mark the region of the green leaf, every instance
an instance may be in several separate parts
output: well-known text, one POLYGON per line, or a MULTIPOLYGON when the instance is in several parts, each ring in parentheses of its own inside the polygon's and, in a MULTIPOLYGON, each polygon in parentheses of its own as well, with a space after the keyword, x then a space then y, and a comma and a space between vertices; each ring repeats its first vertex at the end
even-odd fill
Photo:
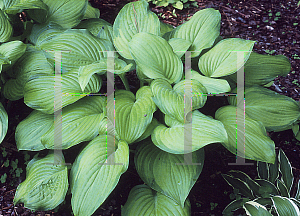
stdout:
POLYGON ((52 114, 54 111, 54 105, 56 108, 60 102, 63 108, 64 107, 75 102, 91 93, 95 93, 99 92, 102 83, 101 78, 97 75, 93 75, 89 81, 83 92, 78 82, 78 68, 77 70, 73 70, 60 76, 54 75, 55 76, 43 75, 37 75, 33 77, 29 82, 27 82, 24 88, 24 103, 28 106, 34 109, 39 110, 45 113, 52 114), (56 88, 60 82, 61 87, 62 97, 62 101, 55 100, 55 86, 56 88))
POLYGON ((8 129, 8 117, 7 113, 2 104, 1 102, 0 105, 0 145, 1 143, 5 137, 6 134, 8 129))
POLYGON ((195 183, 199 176, 202 170, 204 162, 204 150, 203 148, 195 152, 190 155, 177 154, 177 155, 168 153, 159 149, 150 141, 145 141, 139 145, 135 155, 135 166, 139 175, 145 183, 153 189, 167 196, 174 200, 184 208, 184 204, 187 197, 191 189, 195 183), (190 157, 194 160, 189 162, 193 163, 191 164, 187 163, 185 157, 190 157))
POLYGON ((26 180, 19 185, 16 191, 14 199, 14 204, 20 203, 24 203, 24 207, 36 211, 38 210, 43 211, 51 210, 58 206, 65 198, 68 188, 68 173, 67 168, 64 163, 65 162, 62 154, 54 154, 52 153, 43 158, 39 158, 38 159, 36 155, 28 164, 26 168, 26 180))
POLYGON ((88 19, 99 18, 100 16, 100 10, 97 8, 92 7, 90 3, 88 1, 88 3, 83 19, 88 19))
POLYGON ((5 12, 0 9, 0 24, 1 28, 0 33, 0 43, 6 42, 9 41, 9 40, 13 33, 13 28, 8 19, 6 14, 5 13, 5 12))
POLYGON ((52 38, 53 39, 43 41, 39 46, 42 49, 48 52, 48 60, 54 62, 55 58, 54 51, 61 52, 56 58, 60 60, 61 62, 62 73, 78 67, 90 64, 103 58, 108 56, 106 51, 114 51, 113 46, 109 40, 101 39, 94 36, 86 29, 70 29, 52 38))
POLYGON ((261 121, 268 131, 278 131, 285 130, 289 127, 300 118, 300 108, 299 104, 291 98, 277 93, 273 91, 259 86, 248 88, 245 89, 245 104, 246 114, 251 118, 258 121, 261 121))
POLYGON ((236 209, 242 208, 244 203, 248 202, 250 200, 247 198, 240 198, 242 199, 232 201, 231 203, 226 206, 222 213, 224 215, 229 216, 233 215, 233 211, 238 210, 236 209))
POLYGON ((273 195, 279 195, 278 191, 273 183, 269 182, 268 180, 262 179, 255 179, 257 180, 253 180, 260 185, 259 191, 259 195, 264 198, 268 198, 272 196, 273 195))
POLYGON ((271 198, 262 198, 260 197, 253 200, 254 201, 262 205, 266 206, 267 205, 271 205, 269 206, 273 205, 271 198))
POLYGON ((79 23, 75 28, 78 29, 86 29, 90 31, 91 33, 92 34, 97 37, 109 40, 112 44, 113 42, 113 28, 111 24, 102 19, 98 18, 92 18, 90 19, 84 20, 79 23))
POLYGON ((299 128, 300 128, 298 123, 294 123, 292 126, 292 130, 295 138, 299 140, 300 136, 299 128))
POLYGON ((183 123, 184 123, 184 117, 193 110, 203 107, 207 99, 206 90, 204 86, 196 80, 189 82, 187 80, 183 80, 178 83, 173 87, 165 80, 161 79, 157 79, 152 81, 150 86, 153 96, 153 100, 155 103, 163 113, 172 117, 183 123), (185 107, 185 88, 190 89, 192 98, 192 109, 190 106, 189 108, 185 107), (172 106, 169 105, 172 104, 172 106))
POLYGON ((258 216, 256 215, 263 216, 272 216, 272 214, 268 212, 268 211, 265 206, 262 205, 256 202, 252 201, 247 201, 249 202, 244 203, 243 207, 245 210, 247 214, 247 215, 254 216, 258 216))
POLYGON ((257 164, 258 177, 261 179, 263 179, 268 180, 269 178, 269 168, 267 163, 266 162, 262 162, 258 161, 257 164))
MULTIPOLYGON (((108 70, 107 67, 107 59, 103 59, 101 60, 88 65, 82 66, 79 67, 78 74, 78 80, 82 91, 84 90, 88 82, 92 76, 92 75, 96 73, 100 75, 103 74, 105 74, 108 70)), ((132 69, 133 65, 134 64, 128 64, 124 61, 120 59, 116 58, 115 60, 114 58, 114 71, 109 71, 115 74, 121 74, 127 72, 132 69)))
POLYGON ((42 135, 48 131, 52 125, 53 123, 53 119, 54 119, 53 115, 49 115, 35 110, 28 116, 24 120, 19 123, 16 129, 15 136, 16 143, 18 150, 40 151, 41 150, 45 149, 44 145, 41 143, 41 139, 42 135))
POLYGON ((279 171, 280 171, 282 175, 282 179, 288 191, 288 193, 290 193, 293 182, 294 177, 293 176, 292 167, 287 157, 281 148, 279 151, 279 171))
POLYGON ((85 14, 88 4, 88 0, 73 1, 67 0, 54 1, 52 0, 43 0, 43 1, 48 7, 48 11, 47 22, 52 22, 56 23, 60 25, 64 28, 71 28, 77 25, 83 18, 85 14))
POLYGON ((3 65, 3 70, 7 70, 7 69, 12 67, 19 58, 24 54, 26 49, 26 45, 23 42, 19 41, 12 41, 2 44, 0 47, 0 56, 1 54, 5 57, 10 61, 10 64, 8 65, 3 65))
POLYGON ((81 216, 92 215, 105 200, 116 186, 121 175, 127 170, 129 161, 129 149, 127 143, 123 141, 116 141, 115 151, 108 154, 107 137, 106 135, 100 135, 93 140, 80 152, 75 161, 71 170, 70 177, 71 191, 72 195, 71 202, 74 215, 81 216))
POLYGON ((259 184, 255 181, 251 179, 248 175, 243 172, 236 170, 231 170, 230 173, 230 175, 244 182, 248 186, 255 196, 260 196, 261 194, 260 188, 261 188, 259 184))
POLYGON ((172 25, 165 23, 161 20, 160 21, 160 36, 162 36, 166 33, 172 31, 174 28, 172 25))
POLYGON ((10 100, 18 100, 24 96, 24 86, 31 78, 37 74, 42 74, 49 75, 53 74, 53 69, 52 65, 47 62, 44 52, 33 48, 32 46, 26 48, 27 49, 24 55, 18 59, 14 66, 11 70, 7 71, 7 74, 13 79, 9 79, 5 84, 3 88, 3 93, 6 98, 10 100))
POLYGON ((212 47, 213 43, 220 33, 220 26, 221 14, 216 10, 212 8, 208 8, 199 11, 193 15, 193 17, 187 22, 179 26, 173 30, 165 34, 164 37, 168 40, 172 38, 181 38, 191 42, 192 44, 188 51, 192 51, 191 58, 199 56, 203 49, 212 47))
POLYGON ((229 175, 223 174, 222 175, 222 176, 230 186, 239 190, 239 194, 240 193, 248 198, 253 199, 254 199, 254 197, 252 191, 247 184, 243 181, 237 178, 235 178, 229 175))
POLYGON ((294 198, 290 198, 290 200, 292 200, 300 209, 300 203, 299 199, 294 198))
POLYGON ((153 118, 152 119, 152 120, 150 124, 148 126, 144 133, 136 140, 134 141, 137 142, 138 142, 143 140, 150 136, 153 132, 155 128, 159 125, 159 121, 157 119, 153 118))
POLYGON ((295 199, 300 200, 300 180, 298 180, 297 189, 296 196, 295 194, 295 199))
POLYGON ((125 141, 129 144, 133 143, 137 139, 143 134, 152 120, 153 114, 156 110, 156 106, 152 99, 152 94, 149 86, 144 86, 138 90, 135 97, 133 93, 129 91, 123 90, 119 90, 115 92, 115 125, 116 131, 118 138, 125 141))
POLYGON ((15 14, 19 13, 23 10, 28 9, 39 9, 43 10, 44 14, 47 14, 47 10, 48 8, 46 4, 43 1, 39 0, 9 0, 5 2, 5 12, 8 14, 15 14))
POLYGON ((294 216, 299 216, 300 214, 300 212, 298 206, 291 200, 287 198, 278 196, 273 196, 272 199, 275 209, 276 213, 280 216, 287 216, 285 215, 294 216))
POLYGON ((288 192, 288 190, 283 181, 279 179, 277 179, 277 188, 279 189, 281 196, 287 197, 289 198, 290 196, 288 192))
POLYGON ((122 208, 121 212, 122 216, 141 215, 145 216, 162 215, 187 216, 191 215, 191 208, 189 200, 186 200, 185 204, 183 208, 173 200, 162 194, 158 192, 154 191, 146 185, 138 185, 134 187, 130 191, 127 202, 125 204, 122 208))
POLYGON ((200 57, 198 65, 200 70, 205 76, 212 77, 220 77, 229 75, 234 73, 240 69, 245 63, 249 57, 255 42, 255 41, 239 39, 240 38, 230 38, 222 40, 206 53, 200 57), (240 54, 243 57, 238 58, 240 54))
POLYGON ((275 157, 275 161, 274 164, 269 164, 269 181, 273 183, 274 184, 276 184, 276 180, 279 176, 278 160, 278 157, 275 157))
MULTIPOLYGON (((62 109, 62 122, 61 126, 62 142, 60 148, 67 149, 81 142, 85 141, 89 141, 96 137, 98 134, 101 122, 106 115, 106 104, 105 97, 99 96, 94 96, 90 97, 86 97, 80 100, 73 104, 62 109)), ((48 131, 41 137, 41 141, 44 146, 48 149, 59 148, 55 146, 61 143, 54 143, 55 131, 55 126, 58 127, 53 123, 48 131)))
POLYGON ((44 42, 48 40, 48 41, 52 39, 52 38, 65 31, 65 29, 59 25, 55 23, 49 22, 51 23, 35 24, 33 26, 31 32, 28 38, 30 42, 37 46, 37 47, 44 42))
POLYGON ((160 35, 160 22, 158 18, 155 13, 151 12, 149 9, 148 3, 145 1, 139 1, 135 2, 132 2, 125 5, 118 14, 115 20, 113 25, 114 45, 119 52, 122 57, 129 59, 133 59, 133 58, 129 49, 129 43, 132 39, 134 35, 141 32, 145 32, 150 33, 156 35, 160 35))
POLYGON ((156 146, 165 151, 174 154, 183 154, 193 152, 209 144, 214 143, 222 143, 227 142, 228 137, 225 129, 222 123, 201 113, 197 110, 192 111, 192 123, 188 123, 184 124, 174 119, 168 115, 165 115, 165 120, 167 127, 163 125, 157 126, 151 136, 153 142, 156 146), (192 128, 190 132, 189 130, 190 126, 192 128))
POLYGON ((191 42, 184 39, 178 38, 173 38, 168 41, 168 42, 171 46, 173 50, 173 51, 180 59, 183 56, 191 45, 191 42))
POLYGON ((178 83, 182 77, 183 69, 183 65, 181 61, 178 56, 174 53, 172 48, 166 40, 158 36, 151 34, 142 32, 135 35, 132 39, 129 44, 131 54, 142 73, 149 78, 154 79, 160 78, 165 79, 170 83, 178 83))
MULTIPOLYGON (((244 68, 245 75, 244 79, 245 81, 245 85, 251 86, 252 85, 265 85, 274 80, 277 76, 281 76, 285 77, 289 73, 291 69, 291 65, 289 59, 286 57, 282 55, 273 56, 269 55, 264 55, 253 52, 252 52, 247 62, 245 63, 244 68)), ((230 77, 236 82, 237 78, 236 79, 236 74, 232 74, 230 77)))
POLYGON ((234 154, 237 154, 238 156, 253 160, 256 160, 270 163, 274 163, 276 155, 275 150, 275 143, 267 136, 266 131, 264 127, 261 122, 253 120, 246 114, 240 117, 239 121, 243 123, 243 118, 245 118, 245 125, 247 125, 245 132, 236 127, 237 117, 237 112, 239 108, 229 105, 230 106, 225 106, 218 109, 215 114, 216 119, 222 122, 224 125, 228 135, 228 142, 222 143, 228 150, 234 154), (237 140, 244 140, 244 142, 238 143, 240 145, 245 145, 241 148, 237 148, 237 144, 237 140), (238 149, 244 149, 243 153, 238 149))
POLYGON ((193 70, 191 71, 192 75, 192 79, 199 81, 206 89, 208 94, 217 94, 224 93, 232 91, 231 90, 230 86, 226 80, 222 79, 216 79, 208 77, 201 75, 196 71, 193 70))

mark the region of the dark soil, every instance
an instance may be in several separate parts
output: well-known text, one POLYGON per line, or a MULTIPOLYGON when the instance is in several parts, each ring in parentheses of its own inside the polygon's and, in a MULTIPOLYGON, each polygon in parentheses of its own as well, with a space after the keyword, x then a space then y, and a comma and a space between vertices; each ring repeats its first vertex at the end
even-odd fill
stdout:
MULTIPOLYGON (((291 72, 285 77, 278 77, 271 89, 299 101, 300 97, 300 72, 299 68, 300 56, 300 9, 297 5, 298 0, 285 1, 273 0, 240 0, 206 1, 197 0, 198 8, 194 7, 186 8, 181 11, 177 10, 173 13, 174 8, 170 6, 165 8, 150 4, 150 8, 165 22, 175 26, 181 24, 199 10, 210 7, 218 9, 222 15, 221 33, 222 37, 236 37, 257 41, 254 47, 254 51, 263 54, 270 54, 275 55, 282 54, 290 59, 292 67, 291 72)), ((239 169, 255 179, 257 175, 255 161, 246 161, 255 165, 240 166, 227 165, 236 161, 235 156, 219 144, 213 144, 205 147, 205 164, 202 172, 198 180, 192 189, 189 196, 192 208, 192 215, 221 215, 224 208, 231 202, 230 195, 233 190, 223 179, 221 174, 226 173, 232 169, 239 169)), ((70 195, 66 197, 66 201, 54 211, 42 212, 31 212, 20 204, 14 206, 12 202, 17 185, 25 179, 25 164, 28 159, 24 157, 24 153, 17 151, 14 138, 14 134, 17 124, 27 116, 32 110, 25 105, 22 100, 10 102, 6 100, 4 105, 9 115, 9 127, 8 132, 1 146, 7 153, 6 157, 0 153, 0 174, 7 173, 7 180, 0 188, 0 215, 71 215, 70 195), (19 177, 11 166, 6 167, 4 163, 7 157, 10 161, 18 160, 18 167, 23 170, 19 177)), ((132 187, 143 183, 134 168, 133 157, 131 152, 129 169, 122 175, 118 185, 94 215, 120 215, 121 206, 125 204, 129 193, 132 187)), ((276 144, 276 150, 283 149, 292 164, 295 180, 299 180, 300 174, 300 142, 293 137, 292 130, 269 134, 276 144)), ((92 5, 100 9, 102 19, 112 23, 120 9, 129 1, 115 0, 92 0, 92 5)), ((137 80, 135 73, 128 73, 130 87, 135 91, 137 80)), ((215 98, 211 97, 205 107, 215 107, 215 98)), ((77 149, 71 149, 66 160, 73 161, 72 152, 77 149)), ((32 158, 35 153, 29 153, 32 158)), ((120 81, 116 80, 118 86, 120 81)), ((296 193, 294 188, 292 193, 296 193)))

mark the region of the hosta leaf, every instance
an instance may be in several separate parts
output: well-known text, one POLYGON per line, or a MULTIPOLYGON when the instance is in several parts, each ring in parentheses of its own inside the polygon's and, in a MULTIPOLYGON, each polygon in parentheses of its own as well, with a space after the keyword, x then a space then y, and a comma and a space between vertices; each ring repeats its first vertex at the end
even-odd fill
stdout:
POLYGON ((269 180, 261 179, 255 179, 257 180, 253 180, 260 185, 259 192, 260 196, 264 198, 268 198, 272 196, 273 195, 279 195, 279 193, 274 184, 268 181, 269 180))
POLYGON ((243 181, 237 178, 235 178, 229 175, 223 174, 222 175, 222 176, 230 186, 231 186, 235 189, 238 189, 239 193, 243 195, 252 199, 254 199, 253 193, 252 191, 247 184, 243 181))
POLYGON ((39 9, 43 10, 44 14, 47 14, 47 10, 48 8, 46 4, 41 0, 12 0, 14 1, 8 0, 10 1, 6 1, 5 13, 12 14, 21 13, 19 12, 25 9, 39 9))
POLYGON ((276 180, 277 186, 278 190, 279 188, 280 194, 280 195, 286 197, 290 197, 289 192, 288 194, 288 190, 283 181, 279 179, 276 180))
POLYGON ((24 54, 26 49, 26 45, 23 42, 19 41, 13 41, 2 44, 0 47, 0 55, 2 55, 7 58, 10 62, 10 64, 8 65, 3 65, 3 70, 5 70, 9 68, 13 65, 14 65, 17 60, 24 54))
POLYGON ((282 175, 282 179, 288 191, 288 193, 290 193, 293 182, 293 176, 292 167, 287 157, 281 148, 279 151, 279 169, 282 175))
MULTIPOLYGON (((105 73, 108 71, 107 66, 107 59, 103 59, 101 60, 88 65, 82 66, 81 65, 78 71, 78 75, 79 83, 81 87, 82 92, 86 86, 92 75, 96 73, 100 75, 105 73)), ((128 64, 124 61, 120 59, 116 58, 115 60, 114 58, 114 71, 109 71, 115 74, 121 74, 127 72, 132 69, 133 65, 134 64, 128 64)))
POLYGON ((75 28, 78 29, 86 29, 90 31, 94 36, 105 39, 109 40, 112 44, 113 42, 113 28, 111 24, 102 19, 98 18, 93 18, 85 20, 84 20, 79 23, 75 28))
POLYGON ((172 31, 174 28, 172 25, 165 23, 164 22, 160 20, 160 36, 162 36, 166 33, 172 31))
POLYGON ((0 145, 3 140, 7 132, 8 126, 8 117, 7 113, 2 104, 1 102, 0 105, 0 145))
POLYGON ((138 1, 136 2, 132 2, 125 5, 118 14, 114 22, 113 26, 114 44, 116 48, 119 52, 122 57, 129 59, 133 59, 133 58, 129 49, 129 43, 132 39, 135 34, 142 32, 147 32, 156 35, 160 35, 160 22, 157 16, 152 12, 149 9, 148 3, 145 1, 138 1))
POLYGON ((258 177, 261 179, 269 180, 269 167, 267 163, 266 162, 262 162, 258 161, 257 164, 258 177))
POLYGON ((46 114, 39 111, 34 110, 33 112, 22 121, 19 123, 16 129, 15 136, 16 143, 18 150, 40 151, 41 150, 45 149, 44 145, 41 143, 41 139, 42 135, 46 133, 50 128, 53 124, 53 119, 54 119, 53 115, 46 114))
MULTIPOLYGON (((258 54, 259 53, 252 52, 247 62, 245 63, 244 68, 245 75, 244 79, 245 81, 245 85, 251 86, 252 85, 265 85, 272 81, 278 76, 285 76, 289 73, 291 69, 291 65, 290 62, 286 56, 280 55, 275 56, 258 54)), ((236 79, 236 74, 232 74, 230 77, 236 82, 237 78, 236 79)))
POLYGON ((6 64, 10 64, 11 63, 8 58, 1 54, 0 55, 0 74, 2 70, 3 65, 2 67, 2 65, 6 64))
POLYGON ((292 128, 291 128, 293 132, 295 138, 300 141, 300 134, 299 130, 300 132, 299 128, 300 128, 298 123, 294 123, 292 126, 292 128))
POLYGON ((188 216, 191 214, 191 210, 190 201, 187 199, 183 208, 177 203, 175 201, 160 193, 152 190, 149 186, 145 185, 138 185, 133 187, 130 192, 126 203, 122 208, 122 215, 125 216, 137 215, 150 216, 166 215, 181 216, 188 216))
POLYGON ((35 45, 38 46, 44 42, 48 40, 51 40, 52 38, 65 31, 65 29, 59 25, 55 23, 49 22, 51 23, 35 24, 33 25, 31 33, 29 36, 29 41, 35 45))
POLYGON ((82 98, 91 93, 95 93, 99 92, 102 83, 101 78, 97 75, 93 75, 89 81, 83 92, 78 82, 78 70, 73 70, 60 76, 53 75, 55 76, 43 75, 37 75, 27 82, 24 88, 24 103, 28 106, 34 109, 39 110, 45 113, 52 114, 54 111, 54 106, 58 107, 58 103, 62 103, 62 108, 82 98), (55 100, 55 88, 60 82, 61 84, 62 98, 61 102, 55 100))
POLYGON ((215 40, 220 34, 220 26, 221 14, 216 10, 212 8, 201 10, 194 14, 192 18, 187 22, 179 26, 173 30, 164 35, 168 40, 172 38, 181 38, 190 41, 192 44, 188 51, 194 51, 191 53, 191 57, 197 57, 203 50, 212 46, 215 40))
POLYGON ((255 41, 239 39, 240 38, 230 38, 222 40, 218 43, 210 50, 206 53, 200 57, 198 65, 200 70, 205 76, 212 77, 220 77, 232 74, 242 67, 249 57, 255 42, 255 41), (238 55, 242 55, 242 58, 238 57, 238 55))
POLYGON ((242 199, 232 201, 231 203, 226 206, 222 213, 224 215, 229 216, 233 215, 233 212, 231 211, 234 211, 244 206, 242 205, 248 201, 250 200, 247 198, 240 198, 242 199))
POLYGON ((172 48, 166 40, 158 36, 152 34, 146 33, 137 33, 132 39, 129 44, 130 51, 137 65, 144 75, 151 79, 155 79, 159 78, 166 79, 170 83, 178 83, 182 77, 183 69, 183 65, 181 61, 178 56, 174 53, 172 48))
POLYGON ((269 164, 269 181, 274 184, 276 184, 276 180, 279 176, 278 160, 278 157, 275 157, 275 161, 274 164, 269 164))
POLYGON ((156 106, 152 99, 152 95, 150 87, 146 86, 141 88, 136 92, 136 98, 133 93, 129 91, 121 90, 115 92, 115 121, 116 131, 120 139, 125 141, 129 144, 132 143, 142 135, 145 131, 152 120, 153 114, 156 110, 156 106))
POLYGON ((290 126, 300 118, 300 106, 296 101, 289 97, 282 95, 278 94, 274 91, 258 86, 253 87, 245 89, 245 98, 246 114, 251 118, 258 121, 261 121, 268 131, 277 131, 286 130, 287 127, 290 126))
POLYGON ((196 80, 192 80, 192 82, 190 82, 183 80, 176 84, 173 88, 166 80, 161 79, 157 79, 152 81, 150 86, 153 96, 153 100, 155 103, 163 113, 177 119, 179 121, 184 122, 184 115, 191 111, 191 109, 185 111, 185 103, 184 105, 185 97, 185 88, 190 89, 192 97, 192 110, 198 109, 204 106, 207 99, 206 90, 204 86, 196 80))
POLYGON ((49 75, 53 74, 53 67, 48 63, 46 58, 43 52, 35 49, 31 47, 28 47, 25 53, 22 57, 18 59, 14 66, 11 70, 7 71, 7 74, 13 79, 9 79, 5 84, 3 88, 3 93, 6 98, 10 100, 18 100, 24 96, 24 87, 27 82, 36 74, 42 74, 49 75))
MULTIPOLYGON (((261 122, 256 121, 252 119, 246 114, 242 117, 245 118, 245 133, 236 127, 237 117, 237 107, 231 106, 230 105, 219 108, 216 112, 215 116, 217 120, 221 121, 224 125, 228 135, 228 142, 222 144, 233 154, 237 154, 238 156, 253 160, 261 161, 270 163, 274 163, 276 155, 275 152, 275 143, 267 136, 266 131, 264 127, 261 122), (245 150, 242 153, 237 147, 237 136, 242 136, 241 140, 245 140, 245 143, 239 143, 239 145, 245 145, 240 148, 245 150)), ((244 120, 241 118, 240 123, 244 120)))
POLYGON ((107 135, 100 135, 90 142, 80 153, 76 159, 71 170, 70 179, 72 197, 71 202, 74 215, 81 216, 92 215, 97 208, 102 204, 118 183, 120 176, 127 170, 129 161, 129 149, 127 143, 123 141, 116 142, 115 153, 108 155, 107 152, 107 135), (110 163, 111 157, 114 157, 114 161, 110 163))
POLYGON ((272 197, 273 204, 275 208, 276 213, 280 216, 287 216, 285 215, 294 216, 298 216, 300 215, 300 211, 297 205, 291 200, 287 198, 278 196, 273 196, 275 197, 272 197))
POLYGON ((245 210, 247 214, 247 215, 252 216, 258 216, 256 215, 263 216, 272 216, 272 214, 268 212, 268 211, 265 206, 262 205, 254 201, 249 201, 245 203, 244 203, 243 207, 245 210))
POLYGON ((86 0, 75 1, 65 0, 56 1, 50 0, 43 0, 43 1, 48 7, 48 14, 47 21, 50 22, 54 22, 60 25, 65 28, 71 28, 77 25, 83 18, 85 14, 88 3, 88 1, 86 0))
POLYGON ((177 155, 168 153, 159 149, 149 140, 148 142, 146 141, 142 142, 137 151, 135 155, 135 166, 139 175, 145 183, 153 189, 167 196, 174 200, 183 207, 186 199, 191 189, 195 183, 199 176, 202 170, 204 162, 204 150, 203 148, 195 152, 190 155, 177 154, 177 155), (192 157, 193 161, 191 161, 193 165, 186 163, 185 165, 185 157, 192 157))
POLYGON ((61 51, 61 59, 59 56, 55 56, 61 61, 62 67, 62 72, 68 71, 73 68, 77 68, 81 66, 87 65, 99 60, 107 56, 107 51, 114 51, 113 45, 107 40, 98 38, 92 35, 88 30, 82 29, 69 29, 53 38, 51 40, 47 40, 40 44, 39 46, 42 50, 49 51, 49 60, 54 61, 54 54, 53 50, 57 51, 61 51))
POLYGON ((14 204, 20 203, 24 203, 24 207, 28 208, 34 211, 38 210, 43 211, 52 210, 64 201, 68 188, 68 173, 67 166, 63 163, 65 162, 62 154, 54 154, 52 153, 43 158, 38 158, 35 156, 28 164, 26 168, 26 180, 19 185, 16 191, 14 199, 14 204))
POLYGON ((183 56, 191 45, 192 43, 189 41, 184 39, 178 38, 173 38, 168 41, 168 42, 171 46, 173 50, 173 51, 180 59, 183 56))
POLYGON ((261 198, 257 198, 252 201, 254 201, 262 205, 272 205, 272 201, 271 198, 263 198, 259 197, 261 198))
POLYGON ((222 123, 199 112, 198 110, 194 110, 192 114, 192 123, 187 123, 186 125, 174 119, 167 115, 165 115, 165 122, 169 127, 162 125, 157 126, 151 136, 153 142, 156 146, 165 151, 174 154, 183 154, 193 152, 209 144, 214 143, 221 143, 229 141, 224 127, 222 123), (191 125, 192 131, 187 130, 191 125), (187 138, 185 141, 185 132, 187 138), (190 147, 190 149, 187 148, 190 147))
POLYGON ((159 125, 159 121, 157 119, 153 118, 152 119, 152 120, 150 124, 148 126, 144 133, 136 140, 134 141, 137 142, 138 142, 145 139, 151 135, 156 127, 159 125))
MULTIPOLYGON (((65 149, 84 141, 89 141, 96 137, 98 134, 102 119, 106 116, 106 105, 105 98, 101 96, 93 96, 91 97, 86 97, 80 100, 73 104, 62 109, 62 141, 60 148, 65 149)), ((55 132, 55 128, 54 122, 48 131, 41 137, 41 141, 47 149, 51 149, 56 148, 55 146, 56 144, 60 145, 59 143, 54 143, 55 132)))
POLYGON ((88 19, 99 18, 100 16, 100 10, 97 8, 92 7, 90 3, 88 1, 88 3, 83 19, 88 19))
POLYGON ((1 25, 0 34, 0 43, 6 42, 9 41, 9 40, 13 33, 13 28, 7 17, 7 16, 0 8, 0 27, 1 25))
POLYGON ((217 94, 224 93, 232 91, 231 90, 230 86, 226 80, 222 79, 216 79, 208 77, 201 75, 196 71, 193 70, 191 71, 192 75, 192 79, 199 81, 206 89, 207 91, 207 93, 213 94, 217 94))

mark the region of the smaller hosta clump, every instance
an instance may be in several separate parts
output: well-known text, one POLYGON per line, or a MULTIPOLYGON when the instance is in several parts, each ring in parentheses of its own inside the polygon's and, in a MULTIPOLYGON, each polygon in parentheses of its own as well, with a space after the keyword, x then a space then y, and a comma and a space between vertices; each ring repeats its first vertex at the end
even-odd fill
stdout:
POLYGON ((273 216, 271 215, 288 216, 286 215, 296 216, 300 215, 299 205, 300 207, 300 180, 297 184, 297 191, 295 196, 292 196, 291 191, 294 179, 290 162, 282 150, 280 149, 274 164, 270 164, 263 162, 257 162, 258 179, 252 179, 243 172, 235 170, 231 170, 229 175, 223 173, 223 177, 234 189, 236 199, 229 204, 223 211, 223 215, 233 215, 233 211, 242 208, 246 211, 247 215, 253 216, 260 215, 273 216))
POLYGON ((195 7, 198 7, 197 2, 194 0, 147 0, 148 2, 153 1, 151 2, 157 6, 161 6, 165 7, 169 5, 170 3, 174 8, 178 9, 182 10, 182 9, 190 6, 191 5, 195 7), (187 3, 190 1, 192 3, 187 3))

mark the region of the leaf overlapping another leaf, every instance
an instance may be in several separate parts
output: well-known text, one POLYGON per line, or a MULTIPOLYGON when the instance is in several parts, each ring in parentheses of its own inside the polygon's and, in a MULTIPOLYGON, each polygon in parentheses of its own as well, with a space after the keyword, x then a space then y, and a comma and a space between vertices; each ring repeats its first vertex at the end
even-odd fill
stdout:
POLYGON ((92 140, 81 152, 76 159, 71 170, 70 177, 70 181, 72 197, 71 202, 74 215, 81 216, 92 215, 96 210, 105 200, 116 186, 121 175, 127 170, 129 161, 129 149, 127 143, 123 141, 116 141, 115 152, 109 155, 108 156, 107 135, 100 135, 92 140), (108 162, 111 158, 115 158, 112 162, 108 162))
POLYGON ((139 175, 145 183, 153 189, 169 197, 177 202, 183 208, 188 195, 191 189, 195 183, 199 176, 202 170, 204 163, 204 148, 192 153, 192 155, 177 155, 168 153, 159 149, 150 141, 145 141, 140 144, 135 156, 135 166, 139 175), (191 164, 185 163, 185 157, 192 157, 193 160, 191 164))

